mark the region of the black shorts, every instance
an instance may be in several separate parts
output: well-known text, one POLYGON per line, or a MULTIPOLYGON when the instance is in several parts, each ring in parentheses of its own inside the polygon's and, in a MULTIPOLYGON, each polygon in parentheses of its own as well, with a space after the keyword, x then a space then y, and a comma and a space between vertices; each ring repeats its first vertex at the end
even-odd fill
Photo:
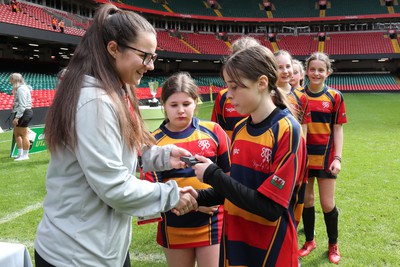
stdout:
MULTIPOLYGON (((26 109, 24 112, 22 117, 20 118, 19 119, 17 126, 18 127, 28 127, 29 124, 32 119, 33 115, 33 113, 32 109, 26 109)), ((14 115, 14 119, 16 114, 16 112, 14 115)))
MULTIPOLYGON (((46 261, 38 254, 36 250, 34 250, 35 263, 36 267, 56 267, 50 264, 46 261)), ((130 256, 128 251, 126 259, 124 263, 123 267, 131 267, 130 260, 130 256)))
POLYGON ((309 169, 309 172, 308 177, 311 178, 315 177, 318 178, 336 179, 337 177, 338 176, 334 175, 328 171, 323 170, 319 170, 309 169))

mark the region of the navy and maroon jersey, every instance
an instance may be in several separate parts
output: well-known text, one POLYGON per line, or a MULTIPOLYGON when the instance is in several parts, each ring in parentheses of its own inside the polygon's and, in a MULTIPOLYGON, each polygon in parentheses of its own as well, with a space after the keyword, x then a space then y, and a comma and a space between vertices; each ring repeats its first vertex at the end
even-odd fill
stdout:
MULTIPOLYGON (((181 216, 177 216, 171 212, 162 213, 163 221, 158 224, 157 242, 162 246, 170 249, 189 248, 219 244, 221 240, 223 217, 223 206, 220 206, 218 210, 211 216, 201 212, 191 212, 181 216)), ((222 128, 216 123, 209 121, 202 121, 194 117, 190 126, 186 129, 180 132, 171 132, 165 126, 165 122, 156 130, 152 133, 156 140, 157 145, 163 145, 172 144, 186 149, 194 155, 197 154, 208 158, 218 165, 225 172, 230 172, 230 142, 228 137, 222 128)), ((176 181, 180 187, 191 186, 195 189, 205 189, 211 186, 199 181, 191 167, 182 169, 173 169, 168 171, 158 172, 150 172, 146 173, 146 179, 158 182, 165 182, 172 179, 176 181)))
POLYGON ((218 94, 215 100, 214 109, 213 107, 211 120, 219 124, 223 128, 230 138, 232 138, 232 132, 236 123, 249 115, 243 115, 237 112, 233 105, 231 103, 230 99, 227 98, 227 93, 228 89, 222 89, 218 94))
POLYGON ((302 92, 299 90, 292 87, 290 92, 288 95, 288 99, 290 102, 292 107, 298 114, 298 121, 302 124, 307 124, 312 121, 311 120, 311 114, 309 110, 308 101, 307 97, 304 92, 302 92))
POLYGON ((298 262, 297 250, 298 246, 297 242, 296 223, 294 217, 294 210, 300 196, 302 185, 307 172, 307 157, 305 139, 302 133, 300 124, 290 113, 288 109, 282 110, 277 108, 267 119, 260 123, 253 125, 250 118, 244 119, 236 125, 233 135, 231 150, 231 160, 232 164, 230 176, 242 184, 257 191, 286 209, 282 216, 277 221, 270 221, 265 218, 242 209, 226 198, 224 205, 224 236, 221 251, 223 266, 297 266, 298 262))
POLYGON ((333 130, 333 125, 338 124, 343 124, 347 122, 345 106, 343 95, 337 90, 325 86, 321 92, 317 93, 312 93, 306 86, 305 91, 309 101, 309 107, 311 114, 311 121, 308 125, 307 136, 307 146, 309 161, 310 176, 316 176, 322 178, 323 173, 329 174, 329 167, 334 159, 335 154, 333 130), (320 175, 313 175, 317 173, 320 175))

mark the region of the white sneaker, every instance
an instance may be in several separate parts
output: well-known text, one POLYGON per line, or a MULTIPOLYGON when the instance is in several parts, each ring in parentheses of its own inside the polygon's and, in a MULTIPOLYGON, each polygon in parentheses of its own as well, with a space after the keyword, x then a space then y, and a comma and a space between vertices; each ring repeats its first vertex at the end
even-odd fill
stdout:
POLYGON ((18 161, 29 160, 29 156, 28 155, 25 155, 21 156, 15 159, 14 161, 18 161))

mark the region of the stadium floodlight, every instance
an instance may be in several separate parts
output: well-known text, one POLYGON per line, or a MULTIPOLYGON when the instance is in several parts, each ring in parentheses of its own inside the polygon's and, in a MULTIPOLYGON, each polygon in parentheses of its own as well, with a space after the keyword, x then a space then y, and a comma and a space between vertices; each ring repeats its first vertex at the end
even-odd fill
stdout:
POLYGON ((27 45, 31 46, 38 47, 39 45, 40 44, 30 43, 27 45))

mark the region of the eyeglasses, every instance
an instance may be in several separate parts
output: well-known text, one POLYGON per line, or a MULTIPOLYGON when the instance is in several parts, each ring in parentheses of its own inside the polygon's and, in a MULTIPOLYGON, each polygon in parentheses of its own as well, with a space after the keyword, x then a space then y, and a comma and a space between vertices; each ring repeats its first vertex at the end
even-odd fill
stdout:
POLYGON ((143 59, 142 64, 144 65, 148 65, 151 61, 155 62, 155 59, 156 61, 158 55, 156 53, 154 54, 146 52, 143 51, 127 45, 121 45, 120 43, 120 46, 131 49, 135 51, 137 51, 143 53, 143 59))

